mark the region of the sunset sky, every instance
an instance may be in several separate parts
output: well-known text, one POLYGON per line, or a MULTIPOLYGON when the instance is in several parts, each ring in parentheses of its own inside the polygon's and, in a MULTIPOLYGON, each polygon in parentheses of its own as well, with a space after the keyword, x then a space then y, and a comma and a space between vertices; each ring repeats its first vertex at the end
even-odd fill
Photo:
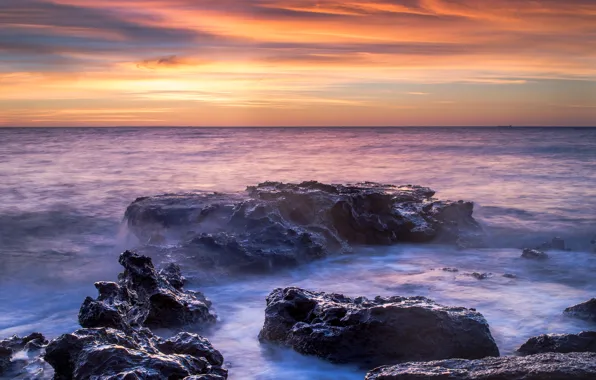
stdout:
POLYGON ((378 125, 382 126, 455 125, 527 125, 596 126, 596 0, 369 0, 0 0, 0 126, 325 126, 378 125))

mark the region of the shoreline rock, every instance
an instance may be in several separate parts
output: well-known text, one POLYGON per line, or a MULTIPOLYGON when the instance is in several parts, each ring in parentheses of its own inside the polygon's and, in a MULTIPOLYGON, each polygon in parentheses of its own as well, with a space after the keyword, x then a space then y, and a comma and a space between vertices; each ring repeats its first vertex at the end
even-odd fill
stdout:
POLYGON ((17 374, 31 362, 35 360, 37 354, 38 356, 48 342, 46 338, 41 333, 33 333, 22 338, 16 335, 6 339, 0 340, 0 375, 17 374), (13 356, 22 351, 26 351, 28 359, 13 360, 13 356))
POLYGON ((148 330, 143 328, 125 333, 119 330, 108 328, 96 328, 94 329, 81 329, 69 334, 65 334, 54 340, 46 347, 45 360, 55 369, 55 379, 88 379, 92 378, 135 379, 181 379, 195 375, 211 375, 213 379, 227 379, 227 371, 221 367, 223 363, 223 357, 211 344, 208 340, 195 334, 181 333, 169 339, 164 340, 154 335, 148 330))
POLYGON ((97 300, 87 296, 80 309, 79 316, 79 324, 85 328, 108 327, 128 331, 132 328, 143 326, 151 328, 168 328, 200 323, 213 324, 216 320, 216 315, 210 310, 211 304, 202 293, 182 290, 184 280, 180 272, 180 268, 173 263, 158 273, 155 269, 150 258, 126 250, 120 257, 119 262, 124 268, 124 272, 120 274, 118 283, 108 282, 99 282, 95 284, 99 294, 97 300))
POLYGON ((531 338, 516 351, 522 355, 528 355, 551 352, 556 353, 585 352, 592 352, 596 353, 596 331, 587 331, 577 334, 546 334, 531 338))
POLYGON ((309 291, 297 288, 275 289, 267 298, 264 326, 259 335, 260 341, 277 343, 290 347, 303 354, 317 356, 335 363, 353 363, 370 366, 416 360, 434 360, 458 357, 471 359, 499 355, 499 351, 491 335, 488 324, 481 314, 472 309, 442 306, 424 297, 377 297, 373 301, 363 297, 351 298, 336 294, 309 291))
POLYGON ((564 311, 565 314, 572 317, 593 322, 596 322, 596 297, 590 300, 583 303, 566 308, 564 311))
POLYGON ((247 188, 243 193, 224 194, 220 193, 174 194, 138 198, 126 209, 125 216, 129 228, 143 243, 148 242, 144 249, 159 251, 164 248, 150 243, 170 238, 177 243, 175 248, 168 248, 168 252, 191 258, 206 271, 219 270, 223 273, 261 273, 291 267, 336 253, 348 252, 351 245, 386 245, 402 242, 442 242, 467 247, 482 245, 483 230, 473 217, 473 202, 440 201, 434 198, 435 192, 428 188, 410 185, 396 186, 368 182, 352 185, 330 185, 312 181, 298 184, 267 182, 247 188))
POLYGON ((596 378, 596 353, 571 353, 567 354, 555 353, 542 354, 519 357, 511 357, 488 358, 476 360, 466 360, 460 359, 426 362, 414 362, 376 368, 366 375, 366 380, 435 380, 547 380, 592 380, 596 378))

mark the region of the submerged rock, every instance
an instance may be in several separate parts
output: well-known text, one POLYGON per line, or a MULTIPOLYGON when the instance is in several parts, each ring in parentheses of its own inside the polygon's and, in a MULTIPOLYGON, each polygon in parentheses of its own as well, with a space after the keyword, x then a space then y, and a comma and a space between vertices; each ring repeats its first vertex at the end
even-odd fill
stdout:
POLYGON ((522 254, 521 257, 527 259, 531 259, 542 260, 547 259, 549 258, 548 254, 545 253, 541 251, 535 249, 531 249, 525 248, 527 249, 524 249, 522 254))
POLYGON ((71 334, 65 334, 50 343, 46 349, 45 360, 53 366, 56 379, 154 379, 183 379, 188 376, 211 375, 215 378, 227 379, 227 371, 221 367, 223 363, 223 356, 211 346, 209 341, 195 334, 181 333, 167 340, 160 339, 146 329, 140 329, 126 333, 112 328, 100 328, 98 329, 81 329, 71 334))
POLYGON ((528 355, 551 352, 561 353, 580 352, 596 352, 596 331, 588 331, 577 334, 549 334, 531 338, 518 349, 518 352, 523 355, 528 355))
POLYGON ((567 354, 555 353, 548 353, 521 357, 510 357, 488 358, 477 360, 450 360, 427 362, 415 362, 377 368, 367 373, 366 380, 492 380, 591 380, 596 379, 596 353, 571 353, 567 354))
POLYGON ((126 269, 120 274, 118 283, 108 282, 99 282, 95 284, 99 294, 97 300, 87 296, 81 308, 79 314, 79 322, 82 327, 89 328, 106 327, 128 331, 132 328, 141 326, 163 328, 176 327, 190 324, 205 323, 215 323, 216 315, 210 310, 211 303, 201 293, 182 290, 183 278, 178 267, 170 265, 159 273, 155 269, 150 258, 127 251, 120 256, 119 262, 126 269))
POLYGON ((482 273, 474 272, 469 275, 479 280, 484 280, 490 278, 492 274, 490 273, 482 273))
POLYGON ((304 182, 300 184, 285 184, 277 182, 266 182, 249 188, 244 193, 224 194, 220 193, 206 194, 165 195, 139 198, 128 207, 125 214, 130 229, 142 242, 155 241, 154 236, 166 236, 180 243, 173 250, 194 258, 205 270, 224 268, 223 272, 264 272, 296 265, 322 257, 332 252, 348 251, 350 244, 367 244, 384 245, 400 242, 423 242, 436 241, 468 246, 481 244, 482 230, 472 216, 473 203, 441 201, 434 198, 434 190, 418 186, 393 186, 367 182, 354 185, 330 185, 317 182, 304 182))
POLYGON ((442 306, 424 297, 377 297, 373 301, 363 297, 349 298, 339 294, 313 292, 297 288, 275 289, 268 297, 264 326, 259 335, 260 340, 279 343, 290 347, 303 354, 318 356, 336 363, 356 363, 369 366, 416 360, 433 360, 449 358, 479 358, 499 355, 498 349, 491 335, 488 324, 481 314, 470 309, 442 306))
POLYGON ((596 297, 588 301, 565 309, 564 313, 570 316, 589 321, 596 322, 596 297))

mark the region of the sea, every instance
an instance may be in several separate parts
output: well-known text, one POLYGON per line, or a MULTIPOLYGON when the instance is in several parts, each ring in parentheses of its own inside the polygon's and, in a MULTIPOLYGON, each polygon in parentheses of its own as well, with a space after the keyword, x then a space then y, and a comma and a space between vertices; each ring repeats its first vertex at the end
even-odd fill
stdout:
MULTIPOLYGON (((200 286, 189 284, 212 300, 219 319, 217 327, 204 333, 223 354, 232 379, 362 379, 366 371, 349 366, 335 365, 282 348, 260 344, 257 337, 264 320, 265 298, 274 288, 290 286, 369 297, 378 295, 425 296, 443 304, 477 309, 485 316, 502 354, 510 354, 530 336, 548 333, 576 333, 590 328, 589 324, 563 316, 563 309, 596 296, 596 255, 592 241, 596 236, 596 128, 0 128, 0 337, 39 331, 52 338, 77 329, 77 312, 85 296, 95 296, 94 281, 115 280, 121 269, 116 261, 120 252, 139 246, 123 219, 125 208, 137 197, 171 193, 239 191, 264 181, 346 183, 367 181, 422 185, 437 190, 437 198, 475 201, 475 215, 487 234, 487 248, 459 250, 447 245, 396 245, 388 247, 356 247, 351 254, 331 257, 288 271, 200 286), (537 262, 520 258, 522 248, 535 246, 554 237, 563 237, 569 250, 549 252, 550 260, 537 262), (483 281, 464 274, 472 272, 492 274, 483 281), (457 273, 438 270, 444 267, 459 268, 457 273), (514 274, 518 278, 504 278, 504 273, 514 274)), ((196 269, 186 263, 183 272, 190 275, 196 269)))

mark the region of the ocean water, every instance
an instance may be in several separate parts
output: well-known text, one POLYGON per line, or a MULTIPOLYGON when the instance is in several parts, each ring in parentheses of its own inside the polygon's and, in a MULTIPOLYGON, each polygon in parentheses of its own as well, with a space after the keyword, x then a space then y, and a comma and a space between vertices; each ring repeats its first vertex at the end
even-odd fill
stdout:
MULTIPOLYGON (((492 332, 503 354, 508 354, 532 335, 556 332, 576 332, 590 328, 586 323, 561 316, 563 308, 596 296, 596 254, 590 240, 596 236, 596 129, 548 128, 339 128, 237 129, 132 128, 82 129, 0 129, 0 337, 39 331, 51 337, 76 330, 78 308, 86 295, 95 295, 93 281, 114 280, 120 270, 117 260, 119 253, 138 244, 121 221, 126 207, 136 197, 166 193, 198 191, 237 191, 266 180, 293 182, 308 180, 338 183, 365 181, 423 185, 436 189, 438 198, 475 201, 475 214, 486 230, 489 248, 462 250, 436 245, 398 245, 391 247, 358 247, 352 255, 329 258, 291 271, 197 288, 211 298, 220 318, 217 328, 205 333, 225 356, 231 379, 363 379, 364 371, 347 366, 336 366, 283 349, 261 345, 256 338, 263 321, 266 295, 275 288, 295 285, 314 290, 341 292, 351 296, 423 295, 445 304, 477 308, 489 321, 492 332), (564 238, 571 251, 551 252, 551 259, 542 263, 520 260, 520 248, 532 246, 556 236, 564 238), (491 272, 491 277, 481 282, 465 274, 472 272, 491 272), (441 267, 459 267, 459 273, 440 272, 441 267), (503 278, 504 272, 518 275, 517 279, 503 278)), ((189 275, 197 268, 183 267, 189 275)))

